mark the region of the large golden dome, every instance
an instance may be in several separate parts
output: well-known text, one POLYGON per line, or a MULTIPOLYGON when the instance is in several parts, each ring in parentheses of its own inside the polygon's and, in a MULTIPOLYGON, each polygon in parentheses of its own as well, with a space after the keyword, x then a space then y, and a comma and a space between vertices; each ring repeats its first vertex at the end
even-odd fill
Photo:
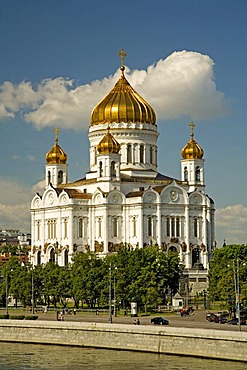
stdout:
POLYGON ((120 145, 117 141, 109 131, 109 128, 108 131, 102 139, 97 146, 98 153, 101 154, 107 154, 118 153, 120 149, 120 145))
POLYGON ((199 145, 194 139, 194 134, 193 130, 194 126, 195 126, 193 122, 191 124, 190 122, 191 131, 190 136, 191 134, 191 138, 190 140, 182 150, 181 153, 183 159, 202 159, 204 152, 203 150, 199 145))
POLYGON ((156 117, 155 113, 153 109, 131 86, 125 77, 124 72, 125 67, 122 64, 121 68, 122 74, 121 76, 113 88, 108 94, 93 110, 91 114, 91 126, 99 124, 109 123, 131 123, 129 122, 138 123, 145 123, 155 125, 156 121, 156 117))
POLYGON ((46 154, 46 160, 47 164, 65 164, 67 160, 67 155, 63 150, 58 144, 58 134, 59 130, 57 129, 55 129, 55 135, 56 135, 55 139, 55 143, 51 150, 46 154))

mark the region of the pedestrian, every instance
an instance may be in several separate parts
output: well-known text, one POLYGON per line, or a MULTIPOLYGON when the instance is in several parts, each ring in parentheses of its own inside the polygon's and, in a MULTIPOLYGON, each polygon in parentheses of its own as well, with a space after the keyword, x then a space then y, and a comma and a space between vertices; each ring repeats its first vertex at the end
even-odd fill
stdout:
POLYGON ((136 320, 134 318, 133 322, 133 325, 136 325, 136 320))
POLYGON ((99 315, 99 310, 97 308, 96 312, 96 315, 99 315))
POLYGON ((75 307, 73 311, 74 315, 76 315, 76 311, 75 307))
POLYGON ((140 325, 140 321, 138 317, 136 324, 139 325, 140 325))

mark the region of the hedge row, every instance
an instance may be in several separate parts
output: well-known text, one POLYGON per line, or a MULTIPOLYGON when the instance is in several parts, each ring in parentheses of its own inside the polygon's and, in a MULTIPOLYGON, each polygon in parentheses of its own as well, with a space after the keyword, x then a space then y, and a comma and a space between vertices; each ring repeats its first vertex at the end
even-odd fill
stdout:
POLYGON ((4 319, 21 320, 37 320, 38 318, 38 316, 36 315, 29 316, 19 315, 14 315, 2 314, 1 316, 0 314, 0 319, 4 319))

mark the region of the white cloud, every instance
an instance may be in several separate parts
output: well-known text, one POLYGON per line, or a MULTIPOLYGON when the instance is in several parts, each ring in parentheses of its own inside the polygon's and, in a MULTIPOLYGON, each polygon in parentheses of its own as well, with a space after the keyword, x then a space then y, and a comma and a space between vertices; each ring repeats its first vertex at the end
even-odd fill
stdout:
POLYGON ((11 179, 0 177, 0 229, 4 229, 13 228, 19 229, 24 232, 30 232, 30 204, 32 199, 36 192, 43 192, 45 183, 44 180, 41 181, 30 188, 11 179))
POLYGON ((12 160, 16 160, 27 159, 29 161, 36 161, 36 157, 33 155, 29 154, 27 155, 24 157, 23 157, 19 155, 12 155, 11 158, 12 160))
POLYGON ((30 189, 21 184, 17 183, 10 179, 1 177, 0 180, 0 228, 13 228, 20 229, 23 231, 30 231, 30 204, 31 194, 30 189))
POLYGON ((225 208, 219 209, 216 210, 216 233, 217 231, 216 241, 220 235, 221 242, 219 246, 222 245, 221 241, 225 239, 227 244, 242 244, 247 242, 247 207, 238 203, 237 205, 230 205, 225 208))
MULTIPOLYGON (((126 77, 135 89, 152 105, 156 112, 158 120, 175 119, 185 115, 194 120, 209 119, 226 115, 230 109, 223 93, 218 91, 213 76, 213 70, 214 62, 209 56, 194 52, 181 51, 172 53, 169 57, 150 66, 145 70, 138 70, 130 71, 126 68, 126 77)), ((21 113, 25 121, 33 124, 38 129, 48 126, 57 126, 61 128, 71 128, 75 129, 88 128, 91 110, 111 89, 122 72, 118 70, 115 74, 101 80, 94 81, 90 84, 75 86, 74 81, 60 77, 52 79, 45 79, 36 87, 32 86, 31 82, 23 82, 17 85, 7 81, 0 86, 0 119, 13 119, 17 113, 21 113)))
POLYGON ((30 232, 30 203, 15 205, 8 205, 0 203, 0 221, 1 219, 0 228, 3 229, 18 229, 22 231, 23 232, 30 232))
POLYGON ((33 155, 30 154, 26 156, 26 159, 29 161, 36 161, 36 157, 33 155))

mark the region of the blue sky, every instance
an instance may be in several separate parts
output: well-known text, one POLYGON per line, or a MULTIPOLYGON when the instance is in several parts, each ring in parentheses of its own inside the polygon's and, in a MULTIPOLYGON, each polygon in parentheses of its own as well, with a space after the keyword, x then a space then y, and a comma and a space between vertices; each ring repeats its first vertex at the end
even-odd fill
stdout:
POLYGON ((0 133, 1 137, 0 156, 0 228, 19 228, 23 231, 29 231, 30 226, 29 204, 44 177, 45 154, 53 146, 54 138, 53 128, 60 127, 59 142, 68 155, 70 181, 82 178, 89 167, 87 132, 91 109, 111 88, 119 75, 120 60, 117 53, 123 47, 128 53, 125 63, 127 67, 126 76, 133 86, 156 110, 159 133, 159 172, 179 179, 180 173, 181 148, 189 141, 189 123, 192 119, 196 123, 195 138, 204 150, 206 191, 214 200, 216 205, 216 239, 219 247, 225 238, 227 243, 247 243, 247 151, 246 147, 247 89, 246 59, 247 49, 247 0, 241 0, 128 0, 124 1, 76 0, 0 0, 0 42, 1 58, 0 81, 0 133))

